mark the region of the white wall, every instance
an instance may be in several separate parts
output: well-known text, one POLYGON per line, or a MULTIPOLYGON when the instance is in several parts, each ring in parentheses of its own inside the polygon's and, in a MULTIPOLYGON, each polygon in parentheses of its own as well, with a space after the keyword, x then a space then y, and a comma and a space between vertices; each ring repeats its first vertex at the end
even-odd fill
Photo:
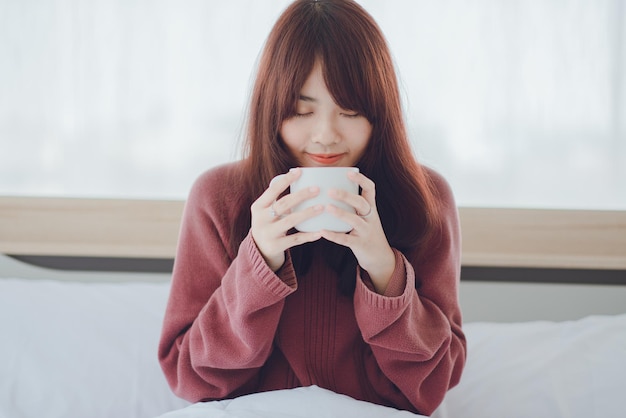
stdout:
MULTIPOLYGON (((0 194, 169 198, 184 199, 193 179, 206 168, 236 158, 250 81, 258 53, 271 26, 289 0, 188 1, 148 0, 50 0, 45 2, 0 0, 0 194)), ((361 2, 382 26, 396 59, 403 87, 409 127, 417 156, 443 173, 450 180, 460 205, 626 209, 626 7, 622 0, 547 0, 543 1, 457 0, 365 0, 361 2)))

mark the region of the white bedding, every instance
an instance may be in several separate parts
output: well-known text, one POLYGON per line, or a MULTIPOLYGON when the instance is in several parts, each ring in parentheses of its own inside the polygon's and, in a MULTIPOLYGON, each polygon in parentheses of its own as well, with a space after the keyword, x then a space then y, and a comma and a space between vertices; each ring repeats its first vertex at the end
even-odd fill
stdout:
POLYGON ((311 417, 320 418, 328 417, 347 418, 415 418, 423 416, 361 401, 314 386, 254 394, 230 400, 198 403, 177 411, 167 413, 158 418, 307 418, 311 417))
POLYGON ((470 323, 465 326, 468 342, 468 357, 461 383, 450 391, 441 407, 433 415, 438 418, 476 417, 487 418, 531 418, 626 418, 626 314, 613 316, 591 316, 576 321, 554 322, 540 321, 516 323, 470 323))
POLYGON ((168 387, 157 362, 157 344, 169 286, 162 284, 136 283, 85 283, 36 280, 0 279, 0 418, 135 418, 149 418, 189 404, 173 396, 168 387))
MULTIPOLYGON (((38 280, 0 279, 0 418, 78 418, 121 417, 125 418, 266 417, 417 417, 417 415, 365 403, 315 387, 257 394, 231 400, 192 405, 175 397, 170 391, 158 365, 156 349, 168 291, 168 284, 128 283, 85 283, 38 280)), ((499 418, 508 417, 557 418, 626 417, 626 314, 611 316, 596 316, 568 322, 532 322, 505 324, 487 323, 471 323, 464 325, 468 341, 468 361, 460 385, 450 391, 443 404, 433 415, 437 418, 499 418)))

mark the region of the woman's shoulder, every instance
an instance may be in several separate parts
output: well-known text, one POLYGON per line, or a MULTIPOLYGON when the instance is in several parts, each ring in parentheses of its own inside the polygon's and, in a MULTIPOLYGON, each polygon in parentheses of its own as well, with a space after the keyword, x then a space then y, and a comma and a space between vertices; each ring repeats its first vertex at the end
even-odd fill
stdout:
POLYGON ((432 192, 436 200, 438 208, 435 223, 439 227, 431 239, 434 239, 429 257, 435 258, 441 256, 445 253, 449 255, 455 254, 455 257, 460 260, 460 227, 458 210, 452 188, 447 180, 444 176, 434 169, 429 167, 424 167, 424 171, 432 192), (441 249, 446 249, 442 254, 441 249))
POLYGON ((223 191, 232 190, 233 187, 241 184, 240 177, 242 170, 242 160, 223 164, 208 169, 199 175, 193 183, 191 193, 199 193, 203 194, 209 191, 213 194, 214 193, 223 191))
POLYGON ((206 170, 197 177, 192 186, 187 199, 187 205, 203 208, 211 211, 210 207, 219 211, 235 204, 238 200, 241 194, 241 188, 244 187, 241 177, 243 162, 237 161, 219 165, 206 170))
POLYGON ((454 198, 452 189, 449 183, 445 177, 437 171, 431 167, 426 166, 422 165, 427 180, 430 184, 437 197, 447 201, 455 199, 454 198))

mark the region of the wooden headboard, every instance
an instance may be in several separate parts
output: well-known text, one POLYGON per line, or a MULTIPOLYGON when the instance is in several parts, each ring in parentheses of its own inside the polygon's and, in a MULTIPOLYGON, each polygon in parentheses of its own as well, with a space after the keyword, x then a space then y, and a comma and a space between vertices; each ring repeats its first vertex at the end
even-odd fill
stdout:
POLYGON ((0 197, 0 252, 13 255, 67 256, 102 257, 155 258, 170 258, 174 257, 180 220, 184 204, 182 201, 165 201, 23 197, 22 197, 0 197))
MULTIPOLYGON (((587 315, 622 313, 626 307, 626 211, 579 211, 467 208, 461 207, 460 212, 463 242, 460 297, 465 320, 516 321, 538 319, 558 320, 579 318, 587 315)), ((130 280, 169 281, 184 201, 166 201, 53 198, 15 197, 0 197, 0 266, 3 277, 48 278, 59 280, 100 281, 126 281, 130 280)))
MULTIPOLYGON (((18 255, 149 258, 174 258, 180 221, 184 205, 184 201, 55 198, 37 197, 0 197, 0 253, 18 255)), ((460 215, 463 238, 462 266, 497 267, 517 267, 616 270, 626 270, 626 211, 548 210, 523 209, 475 208, 460 207, 460 215)))

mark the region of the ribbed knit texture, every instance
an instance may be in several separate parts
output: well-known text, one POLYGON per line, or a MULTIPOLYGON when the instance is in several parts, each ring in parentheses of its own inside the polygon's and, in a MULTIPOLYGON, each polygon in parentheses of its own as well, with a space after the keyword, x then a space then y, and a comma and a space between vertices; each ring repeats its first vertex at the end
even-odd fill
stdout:
POLYGON ((176 394, 191 401, 218 399, 254 392, 303 386, 316 385, 359 399, 430 415, 448 390, 459 381, 465 359, 465 344, 458 301, 460 238, 456 208, 449 187, 436 173, 430 172, 439 189, 446 224, 437 247, 429 250, 420 264, 415 254, 403 254, 395 249, 396 267, 384 296, 375 293, 365 272, 355 269, 356 287, 353 297, 339 292, 337 275, 315 249, 311 266, 305 275, 297 277, 288 251, 285 264, 275 273, 268 267, 249 234, 235 255, 228 248, 228 235, 238 212, 232 191, 239 187, 233 174, 239 169, 239 162, 209 170, 197 180, 190 194, 184 213, 170 296, 159 347, 159 358, 166 377, 176 394))

